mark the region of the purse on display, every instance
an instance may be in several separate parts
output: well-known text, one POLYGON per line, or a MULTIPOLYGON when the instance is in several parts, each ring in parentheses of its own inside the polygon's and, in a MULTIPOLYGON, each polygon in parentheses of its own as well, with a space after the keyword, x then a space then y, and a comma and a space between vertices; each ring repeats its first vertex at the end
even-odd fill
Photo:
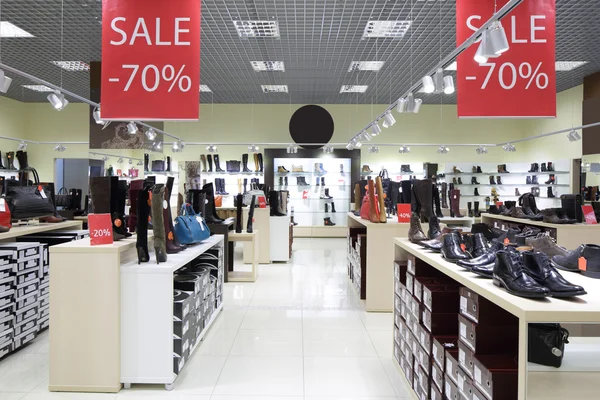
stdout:
POLYGON ((292 172, 304 172, 303 170, 303 166, 301 165, 292 165, 292 172))
POLYGON ((191 205, 189 203, 182 205, 180 215, 175 219, 174 232, 177 239, 181 244, 187 245, 199 243, 209 238, 210 236, 210 231, 206 223, 203 218, 195 213, 191 205))
POLYGON ((55 208, 51 198, 51 193, 40 184, 38 172, 33 168, 27 168, 20 171, 20 174, 29 173, 34 177, 33 186, 17 181, 13 184, 8 185, 6 189, 6 198, 10 208, 11 214, 11 218, 13 221, 33 219, 43 217, 55 215, 55 208))
POLYGON ((128 172, 130 177, 132 177, 137 178, 139 175, 139 170, 135 168, 130 168, 128 172))
MULTIPOLYGON (((241 203, 245 206, 249 206, 251 204, 252 198, 253 196, 257 196, 257 201, 259 197, 260 196, 265 197, 265 193, 261 190, 259 189, 257 184, 255 183, 251 183, 250 188, 250 190, 244 193, 243 196, 243 203, 241 203)), ((258 204, 258 201, 255 203, 258 204)))
POLYGON ((71 195, 68 190, 64 187, 62 187, 56 194, 55 198, 56 206, 58 207, 69 208, 71 205, 71 195))
POLYGON ((8 228, 9 230, 12 226, 11 221, 11 215, 10 208, 5 198, 1 196, 0 201, 0 227, 8 228))
POLYGON ((151 168, 153 172, 164 172, 165 170, 165 164, 164 160, 154 160, 153 159, 151 168))
POLYGON ((236 160, 229 160, 231 161, 226 161, 226 170, 231 173, 240 172, 241 169, 240 164, 241 166, 241 162, 236 160))
POLYGON ((554 323, 530 323, 528 330, 528 361, 534 363, 557 368, 560 368, 563 359, 565 344, 568 344, 569 331, 563 328, 560 324, 554 323))

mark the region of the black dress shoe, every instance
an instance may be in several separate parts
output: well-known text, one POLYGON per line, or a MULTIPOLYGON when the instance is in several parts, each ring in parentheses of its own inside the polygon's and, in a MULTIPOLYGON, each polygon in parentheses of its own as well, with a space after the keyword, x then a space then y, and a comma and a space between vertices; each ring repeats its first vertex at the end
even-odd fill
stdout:
POLYGON ((418 243, 421 246, 427 249, 432 250, 435 252, 440 252, 443 244, 442 240, 443 236, 438 237, 438 238, 431 240, 422 241, 418 243))
POLYGON ((541 229, 531 226, 526 226, 521 232, 515 236, 516 244, 520 246, 525 246, 526 244, 526 239, 530 237, 534 237, 541 233, 541 229))
POLYGON ((500 214, 500 211, 496 205, 490 205, 490 206, 487 212, 491 214, 498 215, 500 214))
POLYGON ((459 260, 466 260, 471 258, 470 255, 464 252, 461 247, 462 240, 459 233, 450 233, 442 236, 442 240, 443 244, 441 249, 442 257, 446 260, 450 262, 456 262, 459 260))
POLYGON ((496 260, 493 272, 493 282, 496 286, 505 288, 510 293, 517 296, 528 298, 543 298, 549 295, 550 291, 546 288, 540 285, 532 278, 523 271, 524 266, 521 257, 518 253, 509 251, 501 250, 496 253, 496 260))
POLYGON ((502 230, 495 228, 490 228, 490 226, 484 223, 478 223, 472 225, 471 229, 471 233, 474 234, 478 233, 482 233, 488 241, 492 241, 493 239, 497 238, 503 234, 502 230))
POLYGON ((543 216, 541 213, 537 213, 537 215, 531 208, 527 207, 522 207, 523 211, 527 216, 527 218, 533 221, 541 221, 543 220, 543 216))
POLYGON ((470 271, 484 278, 491 279, 493 279, 494 262, 493 264, 478 266, 474 266, 470 271))
POLYGON ((429 218, 429 229, 427 235, 428 239, 432 240, 442 235, 441 229, 439 224, 439 220, 437 216, 433 215, 429 218))
MULTIPOLYGON (((494 241, 488 249, 486 253, 476 258, 468 260, 460 260, 456 263, 460 266, 469 269, 473 269, 474 267, 491 266, 495 263, 496 257, 497 252, 504 249, 504 245, 498 241, 494 241)), ((491 271, 490 276, 491 278, 491 271)))
POLYGON ((503 232, 503 235, 498 238, 499 241, 504 242, 506 238, 507 240, 508 238, 509 243, 514 244, 516 244, 516 236, 522 232, 517 228, 509 228, 508 230, 503 232))
POLYGON ((545 253, 531 251, 523 253, 523 260, 527 274, 533 278, 536 282, 550 290, 550 294, 554 297, 570 297, 587 294, 583 287, 572 284, 563 278, 563 276, 551 265, 551 261, 545 253))
POLYGON ((552 257, 552 265, 556 268, 567 271, 574 272, 580 272, 579 267, 579 258, 584 257, 582 258, 589 259, 600 258, 600 246, 592 244, 585 244, 580 246, 575 250, 570 252, 567 256, 556 256, 552 257))
POLYGON ((486 239, 482 233, 477 233, 473 235, 470 235, 470 239, 471 245, 469 248, 469 252, 473 258, 476 258, 486 254, 489 249, 488 243, 486 239))

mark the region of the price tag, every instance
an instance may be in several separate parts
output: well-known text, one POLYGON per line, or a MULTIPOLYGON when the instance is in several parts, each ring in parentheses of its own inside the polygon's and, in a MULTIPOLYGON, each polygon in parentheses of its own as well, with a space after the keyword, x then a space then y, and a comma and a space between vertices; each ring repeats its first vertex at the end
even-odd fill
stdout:
POLYGON ((4 198, 0 198, 0 212, 6 212, 6 202, 4 198))
POLYGON ((197 217, 196 215, 196 220, 197 220, 200 226, 202 231, 204 231, 203 221, 202 217, 198 215, 197 217))
POLYGON ((459 349, 459 364, 466 365, 466 356, 463 350, 461 349, 459 349))
POLYGON ((460 301, 460 311, 464 313, 467 309, 467 298, 461 296, 460 301))
POLYGON ((461 323, 460 324, 460 333, 461 337, 465 338, 465 340, 467 336, 466 332, 467 328, 465 324, 461 323))
POLYGON ((411 214, 411 205, 409 204, 397 204, 397 214, 398 222, 401 223, 408 223, 410 222, 411 214))
POLYGON ((309 194, 308 190, 304 190, 302 193, 302 199, 308 199, 308 192, 309 194))
POLYGON ((580 257, 578 260, 578 266, 579 270, 583 271, 587 271, 587 261, 584 257, 580 257))
POLYGON ((446 381, 445 386, 445 393, 447 394, 447 398, 451 398, 450 397, 449 393, 450 395, 452 392, 451 387, 448 381, 447 383, 446 381))
POLYGON ((40 184, 38 187, 38 191, 40 194, 40 195, 43 199, 47 199, 47 197, 44 190, 43 189, 43 188, 40 184))
POLYGON ((89 214, 88 219, 88 223, 90 239, 90 243, 92 246, 96 245, 100 245, 113 244, 113 239, 112 220, 110 214, 89 214))
POLYGON ((593 207, 593 206, 589 205, 585 205, 581 207, 584 215, 586 224, 598 224, 593 207))
POLYGON ((266 198, 263 196, 258 196, 258 200, 259 208, 266 208, 267 204, 266 203, 266 198))
POLYGON ((474 373, 475 381, 480 384, 482 383, 481 371, 475 364, 474 369, 474 373))

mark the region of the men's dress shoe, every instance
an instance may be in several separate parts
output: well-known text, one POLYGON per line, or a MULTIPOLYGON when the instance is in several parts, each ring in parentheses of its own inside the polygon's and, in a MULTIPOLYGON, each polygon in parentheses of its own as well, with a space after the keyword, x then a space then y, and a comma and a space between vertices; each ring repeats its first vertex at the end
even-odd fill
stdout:
POLYGON ((526 226, 522 231, 521 233, 517 234, 515 238, 516 240, 516 244, 520 246, 525 246, 526 244, 526 239, 530 237, 534 237, 541 233, 541 229, 531 226, 526 226))
POLYGON ((510 216, 514 218, 529 219, 528 215, 525 213, 521 207, 514 207, 511 209, 510 216))
POLYGON ((482 223, 472 224, 471 231, 472 234, 482 233, 488 241, 495 239, 503 235, 503 231, 499 229, 495 228, 490 228, 488 224, 482 223))
POLYGON ((488 208, 488 213, 496 215, 499 215, 500 213, 500 212, 499 208, 495 205, 490 205, 489 210, 488 208))
POLYGON ((443 244, 441 249, 442 257, 446 260, 450 262, 456 262, 459 260, 466 260, 471 258, 470 255, 464 252, 461 247, 462 242, 461 235, 457 233, 444 234, 442 238, 443 244))
POLYGON ((460 229, 454 229, 446 227, 442 229, 442 233, 443 234, 432 240, 427 240, 419 242, 418 244, 427 249, 432 250, 435 252, 440 252, 443 244, 443 235, 449 233, 453 232, 461 234, 462 230, 460 229))
POLYGON ((427 234, 427 238, 431 240, 435 239, 440 236, 442 235, 441 229, 439 223, 439 219, 434 215, 432 215, 429 219, 429 229, 427 234))
POLYGON ((556 242, 553 238, 549 236, 549 233, 545 232, 546 233, 541 233, 534 237, 530 237, 526 238, 525 244, 532 247, 536 251, 542 252, 551 258, 555 256, 567 256, 571 253, 565 248, 556 244, 556 242))
POLYGON ((527 274, 533 278, 537 283, 549 289, 550 293, 553 297, 570 297, 587 294, 583 287, 572 284, 565 279, 553 266, 548 256, 540 252, 530 251, 523 253, 523 260, 527 274))
POLYGON ((475 266, 471 268, 471 272, 472 272, 482 277, 489 279, 493 279, 493 277, 494 263, 487 265, 475 266))
POLYGON ((582 244, 577 249, 564 256, 556 256, 552 257, 552 265, 556 268, 567 271, 574 272, 580 272, 579 265, 579 259, 583 257, 587 260, 591 260, 600 258, 600 246, 592 244, 582 244))
MULTIPOLYGON (((496 259, 496 253, 499 251, 504 249, 504 245, 498 241, 494 241, 488 249, 485 254, 473 259, 467 260, 460 260, 456 263, 460 266, 468 269, 472 269, 475 267, 482 267, 489 266, 494 264, 496 259)), ((489 273, 490 277, 491 277, 491 272, 489 273)))
POLYGON ((482 233, 477 233, 473 235, 470 235, 470 239, 471 245, 469 248, 469 252, 473 258, 476 258, 486 254, 489 248, 488 242, 482 233))
POLYGON ((503 232, 503 234, 497 239, 503 242, 504 242, 507 238, 510 244, 516 243, 516 236, 522 232, 517 228, 509 228, 508 230, 503 232))
POLYGON ((505 288, 510 293, 517 296, 528 298, 543 298, 549 295, 550 291, 536 282, 536 281, 524 272, 524 266, 520 253, 502 250, 497 252, 497 256, 493 272, 493 282, 496 286, 505 288))
POLYGON ((541 213, 537 213, 537 215, 531 208, 527 207, 523 207, 523 212, 526 214, 527 218, 533 221, 541 221, 543 220, 543 216, 541 213))
POLYGON ((415 243, 419 243, 419 242, 427 240, 427 236, 425 236, 421 226, 420 219, 419 215, 415 213, 412 213, 410 222, 410 226, 409 230, 408 235, 410 242, 415 243))

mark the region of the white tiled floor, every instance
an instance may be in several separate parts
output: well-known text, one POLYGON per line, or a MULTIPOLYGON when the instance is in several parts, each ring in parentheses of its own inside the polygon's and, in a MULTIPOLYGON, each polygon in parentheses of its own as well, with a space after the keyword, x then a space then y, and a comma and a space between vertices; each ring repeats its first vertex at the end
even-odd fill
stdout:
POLYGON ((203 400, 318 400, 333 399, 344 400, 411 399, 398 368, 392 361, 392 314, 369 314, 362 310, 346 276, 345 239, 295 239, 293 263, 260 266, 258 282, 249 284, 226 284, 224 299, 225 309, 200 347, 178 378, 173 391, 167 392, 162 386, 136 385, 115 395, 48 393, 48 332, 43 333, 33 344, 0 362, 0 400, 101 399, 203 400))

